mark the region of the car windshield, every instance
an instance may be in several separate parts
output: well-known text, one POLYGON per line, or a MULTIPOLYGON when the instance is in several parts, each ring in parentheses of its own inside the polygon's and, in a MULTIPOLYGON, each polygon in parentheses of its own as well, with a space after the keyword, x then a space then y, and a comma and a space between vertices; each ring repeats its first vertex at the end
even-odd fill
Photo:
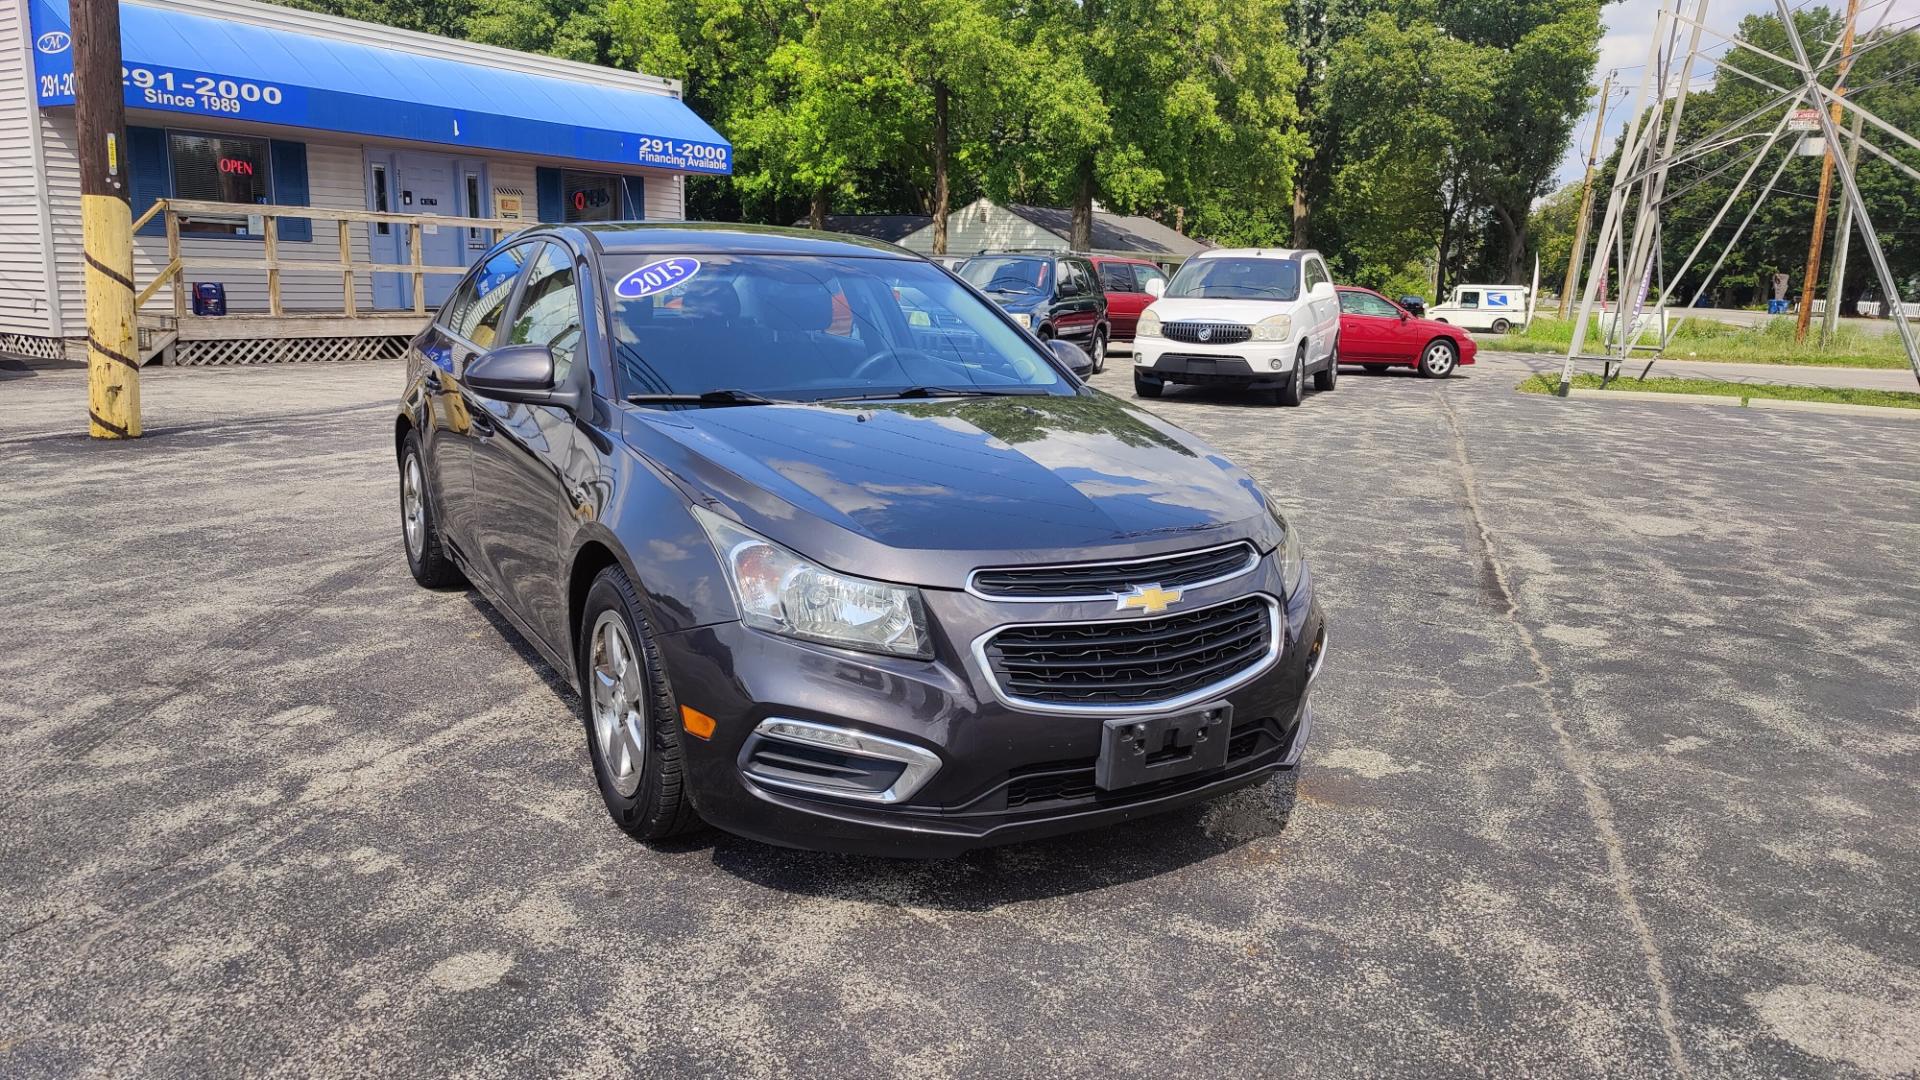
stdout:
POLYGON ((1073 394, 1075 386, 997 311, 940 269, 923 261, 886 258, 713 254, 608 256, 603 261, 612 318, 613 346, 622 396, 693 396, 733 391, 732 404, 745 397, 801 401, 937 393, 1073 394))
POLYGON ((988 293, 1011 295, 1044 293, 1050 289, 1051 261, 1045 258, 982 256, 972 258, 963 264, 959 272, 965 280, 988 293))
POLYGON ((1178 299, 1225 299, 1279 301, 1293 301, 1299 298, 1300 264, 1294 259, 1221 257, 1189 259, 1175 274, 1166 290, 1166 297, 1178 299))

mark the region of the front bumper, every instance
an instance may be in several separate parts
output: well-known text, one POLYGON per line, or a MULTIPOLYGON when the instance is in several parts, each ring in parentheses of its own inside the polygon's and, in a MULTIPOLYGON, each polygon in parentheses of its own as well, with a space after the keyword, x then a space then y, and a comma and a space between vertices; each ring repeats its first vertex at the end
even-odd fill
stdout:
MULTIPOLYGON (((1308 574, 1283 609, 1284 648, 1272 666, 1214 699, 1233 706, 1226 767, 1134 788, 1104 791, 1092 784, 1106 716, 1048 714, 1010 708, 996 698, 966 643, 1001 622, 1088 619, 1089 604, 1020 604, 1022 611, 966 594, 928 591, 927 598, 940 640, 934 662, 874 656, 802 643, 727 622, 670 635, 660 643, 678 701, 717 720, 709 741, 682 734, 683 760, 695 806, 709 824, 782 846, 911 857, 947 856, 973 848, 1044 837, 1119 822, 1217 796, 1297 765, 1312 726, 1307 685, 1324 659, 1324 626, 1308 574), (774 717, 849 729, 927 750, 941 762, 932 776, 903 800, 890 804, 796 792, 750 779, 743 771, 757 728, 774 717)), ((1207 599, 1260 591, 1280 596, 1277 569, 1268 558, 1250 576, 1204 590, 1207 599)))
POLYGON ((1212 384, 1252 385, 1285 383, 1298 356, 1298 345, 1289 342, 1249 341, 1227 345, 1181 342, 1163 338, 1136 338, 1133 344, 1133 357, 1136 374, 1155 377, 1167 382, 1203 385, 1212 384))

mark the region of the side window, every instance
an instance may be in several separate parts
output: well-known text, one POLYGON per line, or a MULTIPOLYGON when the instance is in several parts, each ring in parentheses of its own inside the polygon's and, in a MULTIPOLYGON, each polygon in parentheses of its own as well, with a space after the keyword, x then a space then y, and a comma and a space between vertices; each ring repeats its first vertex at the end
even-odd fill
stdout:
POLYGON ((1479 308, 1480 294, 1478 291, 1463 291, 1459 293, 1459 306, 1463 308, 1479 308))
POLYGON ((1079 277, 1072 262, 1064 259, 1058 261, 1055 265, 1056 279, 1058 283, 1057 293, 1061 296, 1071 296, 1078 295, 1083 291, 1079 277))
POLYGON ((547 346, 554 358, 556 385, 565 378, 576 360, 582 337, 582 323, 573 261, 559 244, 549 243, 542 247, 540 255, 529 270, 521 301, 504 344, 541 344, 547 346))
POLYGON ((1099 268, 1103 289, 1109 292, 1137 292, 1134 274, 1135 268, 1129 264, 1119 263, 1107 263, 1099 268))
POLYGON ((1316 258, 1311 258, 1306 261, 1304 276, 1305 289, 1310 292, 1317 284, 1330 281, 1321 261, 1316 258))
POLYGON ((1392 304, 1377 296, 1366 293, 1344 293, 1343 297, 1352 296, 1360 301, 1358 312, 1366 315, 1384 318, 1397 319, 1400 313, 1392 304))
POLYGON ((442 326, 484 350, 495 344, 504 310, 522 266, 533 250, 531 245, 521 244, 497 253, 480 266, 461 286, 448 303, 442 326))
POLYGON ((1132 267, 1134 272, 1136 287, 1135 291, 1143 293, 1148 292, 1148 283, 1152 281, 1160 282, 1163 290, 1168 279, 1166 274, 1159 267, 1139 266, 1132 267))

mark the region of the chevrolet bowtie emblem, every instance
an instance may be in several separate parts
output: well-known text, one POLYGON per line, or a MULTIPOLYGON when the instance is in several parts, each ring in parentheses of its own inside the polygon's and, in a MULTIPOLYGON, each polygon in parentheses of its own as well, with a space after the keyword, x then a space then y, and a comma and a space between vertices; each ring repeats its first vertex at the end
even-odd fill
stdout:
POLYGON ((1119 610, 1138 610, 1151 614, 1158 613, 1179 602, 1184 594, 1180 588, 1165 589, 1155 584, 1134 587, 1130 592, 1116 595, 1119 610))

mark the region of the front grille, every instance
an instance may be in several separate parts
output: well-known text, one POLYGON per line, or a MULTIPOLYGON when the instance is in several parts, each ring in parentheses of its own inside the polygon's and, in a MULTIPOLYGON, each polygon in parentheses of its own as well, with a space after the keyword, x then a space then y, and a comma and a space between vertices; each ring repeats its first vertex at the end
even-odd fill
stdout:
POLYGON ((1220 345, 1228 345, 1249 341, 1252 335, 1252 329, 1245 325, 1232 323, 1197 321, 1176 321, 1163 324, 1162 335, 1168 339, 1181 342, 1220 345))
POLYGON ((1145 618, 1013 626, 995 632, 982 643, 981 656, 1004 697, 1016 703, 1070 706, 1149 706, 1166 704, 1193 695, 1203 696, 1266 663, 1277 651, 1277 606, 1268 597, 1253 595, 1200 609, 1145 618))
POLYGON ((1156 584, 1164 588, 1184 588, 1229 577, 1253 568, 1259 557, 1251 544, 1241 542, 1220 547, 1141 559, 1053 566, 992 568, 975 571, 971 583, 972 590, 982 596, 1017 600, 1108 599, 1142 585, 1156 584))

